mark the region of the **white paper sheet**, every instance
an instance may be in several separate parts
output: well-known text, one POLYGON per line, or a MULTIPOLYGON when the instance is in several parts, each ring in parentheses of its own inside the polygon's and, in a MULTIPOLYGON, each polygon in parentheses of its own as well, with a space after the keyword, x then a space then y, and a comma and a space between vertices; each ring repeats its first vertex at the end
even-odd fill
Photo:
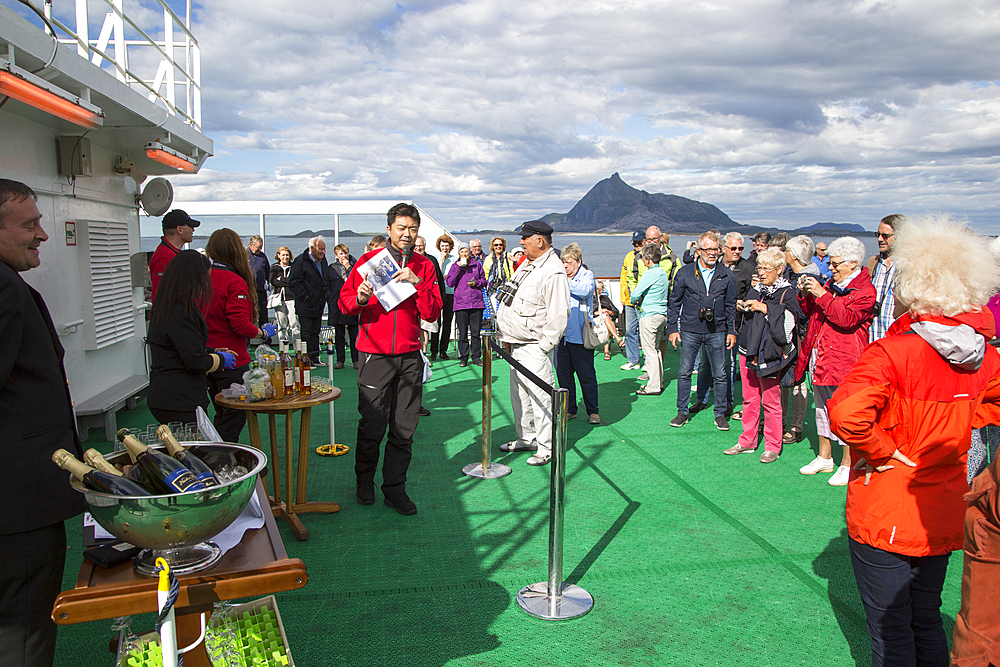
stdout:
POLYGON ((358 272, 374 287, 374 295, 387 312, 392 310, 403 301, 416 293, 416 288, 408 281, 393 281, 392 276, 401 268, 388 251, 384 249, 375 255, 358 268, 358 272))

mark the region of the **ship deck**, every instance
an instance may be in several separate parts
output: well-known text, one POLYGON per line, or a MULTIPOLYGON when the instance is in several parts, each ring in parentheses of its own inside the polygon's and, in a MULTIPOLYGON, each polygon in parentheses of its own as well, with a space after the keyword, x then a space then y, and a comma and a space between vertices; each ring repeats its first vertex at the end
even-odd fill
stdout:
MULTIPOLYGON (((306 588, 276 596, 293 657, 299 667, 390 665, 417 667, 516 665, 869 665, 870 656, 864 618, 849 561, 844 513, 845 489, 828 486, 828 475, 805 477, 797 469, 814 457, 816 438, 812 415, 807 413, 807 441, 786 447, 777 463, 762 466, 755 455, 724 457, 721 450, 735 442, 738 428, 721 434, 707 409, 681 429, 668 426, 675 413, 677 354, 667 354, 665 392, 656 398, 635 396, 637 373, 621 371, 622 355, 607 362, 597 355, 602 425, 591 427, 583 417, 569 421, 564 550, 565 581, 583 586, 596 600, 589 615, 565 622, 546 622, 525 614, 514 599, 520 587, 547 579, 549 467, 527 467, 525 453, 499 454, 494 459, 511 466, 514 473, 500 480, 475 480, 462 475, 462 467, 481 458, 481 376, 479 367, 460 368, 457 361, 436 361, 423 401, 433 414, 420 420, 407 487, 420 512, 408 518, 381 504, 364 508, 354 502, 353 455, 327 458, 311 455, 308 497, 342 502, 341 513, 304 515, 311 538, 300 543, 284 522, 278 521, 289 556, 303 559, 311 576, 306 588)), ((106 650, 110 621, 60 627, 55 665, 65 666, 113 664, 106 650)), ((506 363, 494 362, 493 445, 514 438, 506 363)), ((344 395, 336 404, 339 441, 353 446, 357 420, 355 375, 349 365, 334 376, 344 395)), ((961 552, 953 554, 944 590, 942 611, 949 639, 960 601, 961 552)), ((72 587, 81 555, 79 521, 70 521, 65 588, 72 587)), ((119 426, 143 427, 153 419, 141 405, 119 415, 119 426)), ((316 410, 311 434, 314 445, 330 441, 325 410, 316 410)), ((135 618, 134 630, 152 630, 151 615, 135 618)), ((87 445, 109 450, 97 428, 87 445)))

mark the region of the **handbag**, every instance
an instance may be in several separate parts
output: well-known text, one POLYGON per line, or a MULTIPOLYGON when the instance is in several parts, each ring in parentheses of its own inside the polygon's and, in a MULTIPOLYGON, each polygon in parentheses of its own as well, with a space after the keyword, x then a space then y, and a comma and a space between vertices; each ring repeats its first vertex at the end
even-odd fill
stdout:
POLYGON ((280 307, 283 303, 281 296, 281 289, 273 292, 268 296, 267 301, 267 307, 272 309, 280 307))
POLYGON ((600 348, 608 343, 610 336, 599 300, 598 301, 597 317, 585 320, 582 332, 582 338, 584 347, 591 350, 600 348))

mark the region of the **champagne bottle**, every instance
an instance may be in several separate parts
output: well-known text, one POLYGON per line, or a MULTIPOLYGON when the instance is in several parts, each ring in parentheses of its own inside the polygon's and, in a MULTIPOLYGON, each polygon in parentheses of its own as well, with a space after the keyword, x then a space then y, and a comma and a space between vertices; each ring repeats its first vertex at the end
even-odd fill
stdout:
POLYGON ((157 434, 171 456, 187 468, 207 487, 217 486, 220 482, 210 468, 200 459, 180 444, 167 425, 160 425, 157 430, 157 434))
POLYGON ((70 472, 76 477, 88 488, 98 492, 123 496, 150 496, 149 492, 137 484, 119 475, 115 475, 92 467, 76 459, 71 453, 64 449, 59 449, 52 456, 53 461, 62 468, 70 472))
POLYGON ((311 361, 307 352, 306 344, 303 341, 302 346, 302 395, 311 395, 311 361))
POLYGON ((280 358, 284 381, 285 396, 291 396, 294 392, 294 367, 292 359, 288 352, 288 344, 286 343, 282 349, 280 358))
POLYGON ((140 466, 152 485, 161 493, 166 494, 205 489, 205 485, 186 467, 171 457, 155 451, 147 447, 126 429, 122 429, 116 434, 135 463, 140 466))
POLYGON ((126 466, 124 470, 120 470, 105 459, 103 455, 95 449, 91 448, 84 452, 84 461, 93 468, 116 475, 121 476, 145 489, 148 494, 156 491, 151 487, 146 477, 140 467, 132 465, 126 466))

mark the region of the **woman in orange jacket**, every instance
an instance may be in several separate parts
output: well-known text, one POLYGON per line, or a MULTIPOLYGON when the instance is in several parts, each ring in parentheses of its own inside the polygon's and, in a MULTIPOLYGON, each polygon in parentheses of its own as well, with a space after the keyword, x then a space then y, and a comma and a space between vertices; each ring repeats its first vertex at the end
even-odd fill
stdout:
POLYGON ((948 647, 940 613, 941 593, 950 552, 962 547, 967 492, 966 461, 971 429, 1000 419, 1000 354, 986 342, 994 336, 993 316, 983 307, 1000 282, 992 256, 982 252, 955 252, 955 248, 977 249, 986 243, 962 225, 942 217, 908 221, 899 230, 893 256, 898 269, 895 295, 908 310, 890 327, 887 337, 868 346, 827 404, 833 432, 851 447, 854 464, 848 485, 846 511, 851 559, 872 640, 873 665, 949 665, 948 647))

